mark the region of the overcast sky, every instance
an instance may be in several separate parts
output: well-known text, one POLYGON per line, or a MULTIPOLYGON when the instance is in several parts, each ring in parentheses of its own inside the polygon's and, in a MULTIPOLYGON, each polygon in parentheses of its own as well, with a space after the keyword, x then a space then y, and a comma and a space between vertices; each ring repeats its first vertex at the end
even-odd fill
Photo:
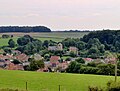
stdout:
POLYGON ((52 29, 53 30, 75 29, 116 29, 120 29, 120 0, 0 0, 0 25, 43 25, 48 27, 52 29))

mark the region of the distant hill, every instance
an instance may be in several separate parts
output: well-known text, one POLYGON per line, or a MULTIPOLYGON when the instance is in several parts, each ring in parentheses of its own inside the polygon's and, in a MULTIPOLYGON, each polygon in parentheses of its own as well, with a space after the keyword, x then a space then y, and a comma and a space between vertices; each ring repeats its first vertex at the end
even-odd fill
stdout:
POLYGON ((50 32, 52 31, 48 28, 44 26, 33 26, 35 27, 29 26, 21 26, 23 27, 17 26, 1 26, 0 29, 0 33, 13 32, 50 32))

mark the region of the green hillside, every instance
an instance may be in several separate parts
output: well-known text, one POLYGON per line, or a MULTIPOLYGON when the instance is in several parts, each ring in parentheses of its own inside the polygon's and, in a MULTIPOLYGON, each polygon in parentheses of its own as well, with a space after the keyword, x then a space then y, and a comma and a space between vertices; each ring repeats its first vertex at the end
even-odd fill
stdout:
POLYGON ((87 91, 89 85, 95 85, 103 87, 106 86, 106 82, 110 80, 114 80, 114 77, 108 76, 89 75, 81 74, 69 74, 65 73, 67 74, 62 73, 64 74, 58 73, 44 73, 34 72, 18 71, 12 71, 0 70, 0 88, 10 88, 17 89, 15 88, 21 89, 25 89, 25 84, 27 80, 28 84, 28 90, 31 91, 59 91, 58 88, 60 84, 61 86, 61 91, 87 91))
MULTIPOLYGON (((20 37, 25 35, 29 35, 33 37, 42 41, 47 40, 54 40, 52 41, 60 42, 66 38, 82 38, 84 35, 90 33, 88 32, 52 32, 48 33, 0 33, 0 37, 4 34, 10 35, 14 35, 14 37, 12 38, 17 44, 17 39, 20 37)), ((8 44, 8 42, 10 38, 4 38, 6 39, 0 38, 0 47, 3 46, 7 46, 8 44)))

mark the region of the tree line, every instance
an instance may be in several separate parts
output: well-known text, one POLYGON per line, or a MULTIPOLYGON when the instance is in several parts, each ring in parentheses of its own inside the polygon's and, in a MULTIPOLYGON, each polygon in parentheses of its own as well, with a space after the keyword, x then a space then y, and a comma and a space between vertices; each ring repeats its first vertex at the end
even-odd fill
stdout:
POLYGON ((99 39, 99 40, 103 45, 104 43, 105 49, 106 50, 108 50, 112 52, 120 52, 120 31, 118 30, 104 30, 102 31, 95 31, 91 32, 87 35, 85 35, 82 39, 81 37, 81 41, 85 41, 83 42, 88 43, 89 39, 91 39, 95 38, 99 39))
POLYGON ((23 27, 17 26, 4 26, 0 27, 0 33, 9 32, 50 32, 52 31, 48 28, 44 26, 33 26, 35 27, 29 26, 21 26, 23 27))

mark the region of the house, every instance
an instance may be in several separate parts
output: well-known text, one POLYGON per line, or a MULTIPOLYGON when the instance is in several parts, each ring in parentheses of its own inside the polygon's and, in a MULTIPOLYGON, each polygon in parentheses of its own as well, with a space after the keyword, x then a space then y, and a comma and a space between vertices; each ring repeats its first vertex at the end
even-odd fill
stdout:
POLYGON ((49 51, 53 51, 57 50, 57 47, 55 46, 49 46, 48 49, 49 51))
POLYGON ((101 59, 97 58, 99 59, 94 59, 94 61, 93 62, 97 64, 101 63, 105 63, 103 59, 101 59))
POLYGON ((30 64, 30 62, 25 62, 21 64, 24 66, 29 66, 30 64))
POLYGON ((108 63, 113 64, 115 64, 117 59, 115 58, 110 58, 108 62, 108 63))
POLYGON ((50 65, 51 63, 52 67, 55 67, 59 64, 60 56, 51 56, 50 61, 50 65))
POLYGON ((42 60, 43 58, 41 55, 36 53, 36 55, 35 53, 32 57, 36 60, 42 60))
POLYGON ((48 46, 48 50, 51 51, 58 51, 56 50, 61 51, 63 50, 63 45, 60 43, 59 43, 55 46, 48 46))
POLYGON ((11 63, 11 61, 6 59, 7 60, 4 60, 0 59, 0 68, 4 68, 11 63))
POLYGON ((13 55, 5 54, 7 55, 0 54, 0 59, 4 60, 8 59, 10 59, 8 60, 13 59, 13 55))
POLYGON ((60 57, 58 56, 51 56, 50 60, 50 64, 49 66, 53 72, 54 71, 57 69, 57 68, 59 64, 60 57))
POLYGON ((21 62, 27 62, 29 58, 26 54, 22 53, 22 54, 15 56, 14 59, 16 59, 20 61, 21 62))
POLYGON ((73 52, 78 55, 78 48, 74 47, 69 47, 69 52, 73 52))
POLYGON ((7 65, 11 63, 11 61, 9 60, 5 60, 5 64, 7 65))
POLYGON ((63 45, 60 43, 58 43, 57 47, 57 51, 58 50, 62 51, 63 49, 63 45))
POLYGON ((104 60, 106 64, 110 64, 108 63, 112 64, 115 64, 117 59, 115 58, 107 58, 104 60))
POLYGON ((4 60, 0 60, 0 68, 4 68, 6 65, 5 66, 5 61, 4 60))
POLYGON ((38 72, 49 72, 48 66, 46 64, 44 68, 41 68, 36 71, 38 72))
POLYGON ((91 58, 84 58, 85 64, 87 64, 93 61, 95 61, 91 58))
POLYGON ((12 53, 16 55, 20 55, 22 53, 20 51, 16 50, 12 50, 12 53))
POLYGON ((68 62, 64 61, 64 62, 59 64, 59 68, 58 66, 60 72, 65 71, 67 68, 69 64, 68 62))
POLYGON ((23 66, 24 65, 18 64, 11 63, 7 65, 6 69, 9 70, 24 70, 23 66))

